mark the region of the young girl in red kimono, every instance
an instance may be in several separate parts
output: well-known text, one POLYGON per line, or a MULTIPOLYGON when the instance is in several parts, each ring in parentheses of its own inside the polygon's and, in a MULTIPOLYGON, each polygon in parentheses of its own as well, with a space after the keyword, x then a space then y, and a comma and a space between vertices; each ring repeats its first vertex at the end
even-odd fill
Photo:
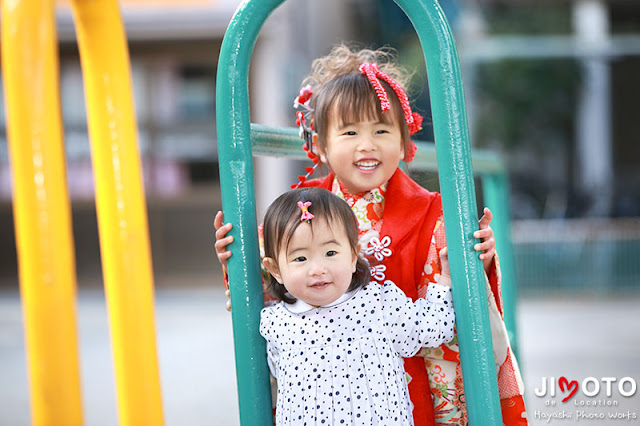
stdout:
MULTIPOLYGON (((402 86, 406 84, 406 74, 395 63, 394 56, 388 51, 363 49, 356 52, 341 44, 328 55, 313 62, 311 75, 306 78, 295 106, 300 108, 297 117, 308 154, 315 164, 327 164, 331 172, 324 178, 308 180, 315 167, 294 186, 313 186, 328 189, 346 201, 358 218, 362 254, 369 262, 373 281, 393 280, 411 299, 424 297, 430 284, 436 282, 441 270, 438 253, 446 244, 440 194, 427 191, 406 175, 398 166, 400 161, 411 162, 416 149, 409 136, 420 130, 422 117, 412 111, 402 86)), ((416 425, 467 425, 467 419, 457 337, 436 349, 423 349, 414 357, 405 359, 410 397, 414 405, 413 416, 416 425)), ((492 217, 490 210, 486 209, 474 236, 482 241, 473 248, 479 252, 488 278, 487 292, 496 366, 504 425, 527 425, 520 373, 509 343, 504 323, 500 290, 500 268, 495 252, 495 240, 489 224, 492 217)), ((226 247, 234 238, 226 236, 232 224, 223 224, 223 217, 220 211, 215 219, 217 256, 224 266, 231 253, 226 247)))

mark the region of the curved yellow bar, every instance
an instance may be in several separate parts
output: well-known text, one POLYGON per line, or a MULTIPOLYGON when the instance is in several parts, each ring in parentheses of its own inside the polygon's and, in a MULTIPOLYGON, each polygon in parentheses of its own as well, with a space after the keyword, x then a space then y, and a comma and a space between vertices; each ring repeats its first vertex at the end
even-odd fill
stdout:
POLYGON ((66 172, 61 121, 57 45, 53 0, 2 0, 2 64, 7 115, 7 132, 13 182, 13 204, 28 365, 30 385, 32 425, 79 425, 83 424, 75 308, 76 285, 75 264, 69 198, 65 178, 66 172))
POLYGON ((117 0, 74 0, 72 3, 84 80, 96 191, 96 200, 103 270, 112 344, 120 426, 163 425, 163 417, 155 332, 153 281, 147 218, 138 148, 128 49, 117 0))

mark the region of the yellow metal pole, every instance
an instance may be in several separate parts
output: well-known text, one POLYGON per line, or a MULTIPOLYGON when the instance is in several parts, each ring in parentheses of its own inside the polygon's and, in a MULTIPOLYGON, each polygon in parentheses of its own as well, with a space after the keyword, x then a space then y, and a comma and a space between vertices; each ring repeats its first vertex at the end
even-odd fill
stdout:
POLYGON ((2 21, 1 37, 2 65, 7 116, 7 132, 13 183, 13 205, 27 356, 30 385, 32 425, 79 425, 83 424, 75 307, 76 284, 75 265, 69 198, 65 179, 66 173, 61 122, 57 44, 53 0, 2 0, 2 21))
POLYGON ((96 200, 103 270, 110 326, 120 425, 163 425, 163 417, 155 332, 153 281, 146 207, 142 181, 127 42, 117 0, 74 0, 72 3, 84 80, 96 191, 96 200))

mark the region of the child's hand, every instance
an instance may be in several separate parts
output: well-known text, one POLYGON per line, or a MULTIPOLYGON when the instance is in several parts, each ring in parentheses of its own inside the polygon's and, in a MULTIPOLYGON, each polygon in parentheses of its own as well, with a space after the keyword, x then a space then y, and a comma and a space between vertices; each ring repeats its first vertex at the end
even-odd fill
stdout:
POLYGON ((228 232, 233 228, 231 223, 224 224, 224 219, 222 211, 218 211, 214 220, 214 226, 216 230, 216 241, 215 246, 218 259, 223 266, 223 268, 227 268, 227 260, 232 254, 232 252, 227 250, 227 246, 234 241, 233 236, 226 236, 228 232))
POLYGON ((437 283, 446 286, 451 286, 450 270, 448 258, 448 250, 445 246, 445 248, 441 249, 439 253, 440 263, 441 265, 440 278, 437 283))
MULTIPOLYGON (((226 274, 227 263, 227 259, 232 255, 231 251, 226 250, 227 245, 234 241, 232 236, 226 237, 226 234, 232 229, 232 224, 223 224, 223 212, 218 211, 214 220, 214 226, 216 230, 216 241, 215 246, 218 259, 222 265, 223 270, 223 274, 226 274)), ((226 306, 227 311, 231 312, 230 291, 227 287, 224 295, 227 297, 226 306)), ((225 286, 227 285, 225 281, 225 286)))
POLYGON ((474 246, 475 250, 481 252, 479 257, 483 262, 484 268, 486 273, 489 275, 496 249, 495 238, 492 228, 489 226, 492 219, 492 213, 489 208, 485 207, 483 216, 479 221, 479 230, 474 233, 474 237, 479 239, 482 241, 474 246))

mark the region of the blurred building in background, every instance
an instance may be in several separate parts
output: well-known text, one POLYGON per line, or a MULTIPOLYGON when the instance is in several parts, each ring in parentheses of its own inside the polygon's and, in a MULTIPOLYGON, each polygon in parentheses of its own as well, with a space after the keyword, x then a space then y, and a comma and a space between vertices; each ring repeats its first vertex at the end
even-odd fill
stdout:
MULTIPOLYGON (((459 46, 473 146, 498 150, 504 154, 511 176, 514 237, 520 284, 526 289, 544 288, 545 282, 558 288, 601 290, 640 289, 640 146, 637 128, 640 87, 640 3, 630 0, 441 0, 441 4, 452 25, 459 46), (602 289, 603 280, 612 282, 602 289)), ((217 59, 224 32, 239 0, 124 0, 120 1, 129 44, 155 272, 158 283, 206 283, 220 271, 214 254, 213 216, 220 207, 215 118, 215 87, 217 59)), ((412 25, 392 0, 290 0, 273 13, 262 30, 252 59, 250 87, 252 122, 274 125, 294 126, 292 101, 313 59, 327 52, 335 42, 346 40, 370 47, 389 45, 398 50, 400 60, 415 71, 411 96, 418 111, 429 117, 430 111, 424 59, 412 25)), ((62 1, 58 8, 61 91, 70 196, 72 201, 79 283, 101 282, 92 172, 81 71, 70 8, 62 1)), ((15 285, 17 272, 11 205, 11 187, 5 131, 5 111, 0 116, 0 281, 15 285)), ((276 195, 288 189, 302 165, 283 159, 257 158, 256 177, 259 214, 276 195)), ((430 190, 438 190, 437 176, 417 176, 430 190)), ((417 139, 432 140, 431 128, 427 123, 417 139)))

